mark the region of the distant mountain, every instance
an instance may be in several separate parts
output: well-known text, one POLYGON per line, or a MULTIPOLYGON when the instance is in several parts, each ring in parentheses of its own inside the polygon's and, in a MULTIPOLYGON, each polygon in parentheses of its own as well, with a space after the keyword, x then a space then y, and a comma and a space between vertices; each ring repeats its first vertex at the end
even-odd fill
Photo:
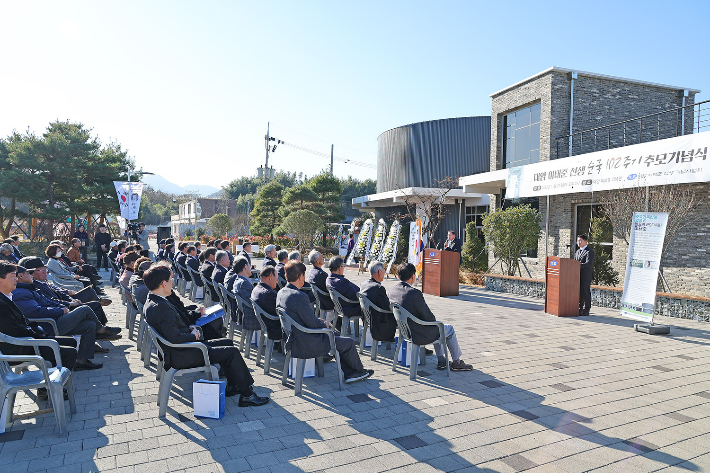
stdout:
POLYGON ((206 197, 220 191, 218 188, 207 185, 196 185, 180 186, 169 181, 159 175, 144 175, 142 181, 155 189, 168 193, 179 195, 194 193, 201 197, 206 197))

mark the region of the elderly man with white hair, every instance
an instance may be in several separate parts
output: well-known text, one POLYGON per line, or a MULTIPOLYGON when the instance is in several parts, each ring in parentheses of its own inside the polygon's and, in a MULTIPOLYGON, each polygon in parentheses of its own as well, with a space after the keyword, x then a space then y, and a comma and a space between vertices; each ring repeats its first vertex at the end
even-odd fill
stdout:
POLYGON ((272 244, 266 246, 264 250, 265 256, 262 266, 262 268, 268 265, 275 267, 277 263, 274 258, 276 258, 277 251, 276 250, 276 246, 272 244))
POLYGON ((3 260, 16 265, 18 261, 14 253, 14 249, 12 245, 8 243, 2 243, 0 246, 0 260, 3 260))
POLYGON ((371 261, 367 267, 371 277, 360 285, 360 292, 364 294, 375 306, 383 310, 370 310, 371 321, 370 328, 373 339, 381 341, 394 341, 395 334, 397 327, 397 323, 393 315, 390 310, 390 304, 385 287, 381 284, 384 278, 385 274, 383 263, 376 261, 371 261))
POLYGON ((318 295, 320 302, 320 307, 325 311, 334 311, 334 304, 328 293, 326 285, 327 273, 321 268, 324 264, 324 258, 321 253, 314 249, 309 253, 308 258, 309 262, 313 266, 309 271, 306 278, 308 283, 326 294, 325 296, 318 295))

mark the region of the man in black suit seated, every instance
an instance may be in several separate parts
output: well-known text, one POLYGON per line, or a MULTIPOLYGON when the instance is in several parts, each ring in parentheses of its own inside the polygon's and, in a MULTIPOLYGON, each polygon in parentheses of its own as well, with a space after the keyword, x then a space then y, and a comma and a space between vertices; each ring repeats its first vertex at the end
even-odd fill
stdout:
MULTIPOLYGON (((274 266, 267 265, 260 270, 260 281, 253 289, 251 295, 251 300, 255 302, 261 309, 270 315, 277 316, 276 307, 276 302, 277 294, 276 290, 277 284, 277 276, 274 266)), ((280 321, 263 318, 264 323, 266 324, 269 339, 276 340, 280 340, 284 337, 280 321)), ((280 342, 275 342, 275 349, 280 349, 280 342)))
POLYGON ((279 250, 277 256, 278 262, 275 267, 277 272, 277 275, 285 281, 286 281, 285 272, 285 266, 288 261, 288 256, 289 254, 287 250, 279 250))
POLYGON ((215 284, 215 288, 217 283, 224 285, 225 277, 231 265, 230 266, 229 253, 223 250, 221 250, 216 252, 215 259, 215 265, 214 270, 212 274, 212 279, 215 284))
MULTIPOLYGON (((392 303, 396 303, 400 305, 415 317, 426 322, 437 321, 426 303, 422 292, 412 286, 415 281, 416 267, 410 263, 402 263, 397 268, 398 277, 401 281, 389 290, 389 298, 392 303)), ((449 364, 452 371, 471 371, 473 366, 465 364, 461 358, 461 352, 454 329, 451 325, 444 325, 444 330, 447 345, 453 361, 449 364)), ((425 326, 409 323, 413 343, 422 346, 430 344, 439 339, 439 329, 434 326, 425 326)), ((446 366, 443 348, 438 342, 434 346, 438 359, 437 369, 445 370, 446 366)))
MULTIPOLYGON (((186 250, 187 256, 186 261, 186 266, 194 271, 199 273, 200 269, 200 262, 197 256, 197 250, 195 246, 189 245, 186 250)), ((193 273, 190 273, 191 279, 197 286, 202 287, 203 285, 201 278, 193 276, 193 273)))
MULTIPOLYGON (((208 280, 211 281, 213 273, 215 269, 215 256, 217 252, 217 248, 211 247, 203 252, 204 261, 201 266, 200 269, 201 274, 208 280)), ((218 302, 220 299, 214 288, 208 286, 208 287, 204 289, 205 291, 210 290, 211 298, 213 302, 218 302)))
MULTIPOLYGON (((187 253, 187 247, 189 246, 188 242, 180 242, 178 246, 178 251, 175 258, 176 263, 183 267, 186 267, 187 253)), ((183 278, 187 279, 187 275, 182 275, 183 278)))
MULTIPOLYGON (((287 285, 278 292, 276 302, 277 307, 283 310, 297 323, 307 328, 317 329, 324 328, 330 328, 328 323, 319 319, 314 315, 311 304, 306 295, 299 291, 305 281, 305 265, 299 262, 291 261, 285 266, 287 285)), ((302 359, 314 358, 327 355, 330 350, 329 337, 325 334, 307 334, 294 329, 287 341, 287 348, 291 350, 292 357, 302 359)), ((336 349, 340 354, 342 370, 347 384, 364 379, 372 375, 374 371, 364 369, 357 351, 356 343, 350 338, 335 336, 336 349)))
POLYGON ((12 240, 13 249, 14 253, 18 260, 26 256, 19 250, 19 237, 16 235, 14 235, 10 237, 12 240))
POLYGON ((324 259, 321 253, 313 249, 308 256, 309 261, 313 267, 308 271, 307 280, 310 285, 316 287, 321 291, 325 293, 325 295, 318 295, 321 309, 325 311, 334 311, 334 303, 330 297, 327 289, 326 282, 328 275, 322 268, 324 264, 324 259))
MULTIPOLYGON (((305 281, 303 286, 300 290, 308 296, 311 303, 315 303, 316 302, 314 293, 309 282, 305 281)), ((293 261, 302 262, 301 255, 299 251, 293 251, 288 254, 288 261, 293 261)))
MULTIPOLYGON (((332 258, 329 263, 329 268, 331 273, 326 280, 326 286, 333 289, 346 298, 357 302, 349 303, 341 300, 340 304, 344 314, 347 316, 361 316, 361 308, 358 301, 357 294, 360 290, 359 287, 344 277, 344 261, 342 257, 337 256, 332 258)), ((342 317, 338 317, 335 323, 336 330, 340 331, 342 324, 342 317)))
POLYGON ((237 257, 241 256, 247 259, 248 263, 251 269, 252 262, 251 264, 251 244, 248 240, 243 243, 243 249, 236 255, 237 257))
MULTIPOLYGON (((240 394, 239 407, 264 405, 269 402, 269 397, 258 397, 252 390, 253 379, 237 348, 230 339, 204 340, 200 332, 196 327, 190 328, 182 319, 174 307, 166 299, 172 294, 172 273, 169 267, 156 264, 144 273, 143 279, 150 292, 145 308, 146 319, 149 325, 162 337, 171 343, 178 344, 182 343, 200 341, 207 346, 210 363, 220 364, 227 377, 226 397, 240 394)), ((196 349, 163 347, 165 368, 185 369, 200 366, 204 363, 202 352, 196 349)))
POLYGON ((579 249, 575 252, 574 259, 580 262, 580 284, 579 307, 579 316, 588 316, 590 312, 591 302, 591 284, 593 277, 593 263, 595 256, 593 249, 588 246, 588 239, 586 234, 578 235, 577 242, 579 249))
POLYGON ((223 240, 220 244, 220 248, 221 250, 226 252, 228 256, 229 260, 229 263, 227 267, 231 266, 231 265, 234 261, 234 256, 228 248, 230 247, 230 242, 227 240, 223 240))
POLYGON ((269 265, 275 267, 277 263, 274 259, 277 253, 275 245, 270 244, 264 248, 265 256, 264 261, 263 259, 262 267, 269 265))
MULTIPOLYGON (((364 294, 374 305, 386 311, 390 311, 389 299, 386 290, 382 284, 385 274, 384 265, 378 261, 372 261, 368 266, 371 278, 363 282, 360 287, 360 292, 364 294)), ((370 329, 373 339, 380 341, 394 341, 397 324, 392 313, 386 313, 371 309, 370 312, 371 320, 370 329)))

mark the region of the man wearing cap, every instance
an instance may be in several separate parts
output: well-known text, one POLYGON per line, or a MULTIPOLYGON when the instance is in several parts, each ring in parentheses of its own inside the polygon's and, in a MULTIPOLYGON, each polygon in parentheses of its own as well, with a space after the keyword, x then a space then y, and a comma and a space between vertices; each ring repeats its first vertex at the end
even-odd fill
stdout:
POLYGON ((265 257, 263 262, 262 267, 269 265, 275 267, 277 263, 274 259, 276 257, 277 251, 275 245, 270 244, 265 247, 264 251, 265 253, 265 257))
MULTIPOLYGON (((72 337, 55 336, 51 337, 38 324, 29 322, 16 305, 9 297, 16 286, 16 266, 6 262, 0 262, 0 332, 11 337, 18 338, 30 337, 36 339, 43 339, 52 338, 58 342, 62 365, 73 371, 77 356, 76 348, 77 344, 76 340, 72 337)), ((5 355, 36 355, 33 347, 21 346, 0 342, 0 352, 5 355)), ((56 367, 54 352, 50 347, 39 347, 39 355, 56 367)), ((39 389, 38 394, 38 399, 48 399, 46 389, 39 389)))
POLYGON ((99 369, 103 364, 91 362, 94 357, 96 336, 104 340, 115 340, 121 338, 118 334, 120 329, 106 326, 100 323, 93 311, 87 306, 80 306, 71 311, 66 307, 59 305, 39 294, 32 284, 32 277, 23 266, 17 266, 16 287, 10 294, 11 299, 27 319, 50 318, 55 319, 60 335, 81 335, 74 371, 99 369))
POLYGON ((47 282, 47 269, 42 261, 39 257, 26 257, 20 260, 20 265, 26 268, 33 280, 33 285, 38 292, 46 298, 60 304, 65 307, 72 308, 85 304, 91 308, 99 320, 104 325, 108 323, 103 307, 111 304, 111 300, 107 298, 100 299, 93 289, 88 287, 81 291, 78 299, 71 296, 78 294, 73 291, 65 290, 47 282))
MULTIPOLYGON (((357 295, 360 290, 359 287, 344 277, 344 261, 342 257, 337 256, 330 259, 329 268, 331 273, 326 280, 327 287, 336 291, 346 298, 357 302, 354 303, 345 302, 341 300, 340 304, 344 314, 349 317, 362 315, 357 295)), ((340 331, 342 323, 342 317, 338 317, 335 324, 336 329, 340 331)))
POLYGON ((99 227, 99 231, 96 233, 94 238, 97 255, 97 269, 100 269, 103 262, 103 268, 108 270, 108 257, 107 255, 110 248, 111 240, 111 236, 106 231, 106 225, 102 223, 99 227))

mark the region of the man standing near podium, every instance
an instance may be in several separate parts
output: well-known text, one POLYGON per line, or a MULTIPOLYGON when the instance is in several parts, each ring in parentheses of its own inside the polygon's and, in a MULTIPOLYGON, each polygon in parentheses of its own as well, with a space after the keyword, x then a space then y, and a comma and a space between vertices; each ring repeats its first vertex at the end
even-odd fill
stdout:
POLYGON ((579 249, 575 252, 574 259, 580 262, 580 285, 579 316, 588 316, 590 311, 591 301, 591 285, 593 274, 593 261, 595 256, 594 252, 588 245, 588 237, 584 234, 578 236, 577 243, 579 249))

